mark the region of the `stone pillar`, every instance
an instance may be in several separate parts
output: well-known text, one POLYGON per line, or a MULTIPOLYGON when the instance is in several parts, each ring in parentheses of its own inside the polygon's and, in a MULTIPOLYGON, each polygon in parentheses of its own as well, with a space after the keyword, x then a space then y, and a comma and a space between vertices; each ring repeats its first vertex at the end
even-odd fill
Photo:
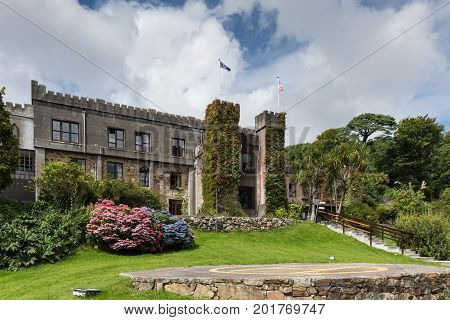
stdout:
POLYGON ((198 146, 195 148, 194 159, 194 195, 195 199, 194 204, 194 215, 197 215, 199 211, 203 204, 202 178, 201 165, 202 158, 203 154, 202 146, 198 146))
MULTIPOLYGON (((41 173, 41 169, 45 162, 45 148, 35 148, 35 176, 38 177, 39 177, 41 173)), ((37 187, 35 193, 36 199, 38 199, 38 192, 37 187)))
POLYGON ((149 187, 154 188, 154 165, 152 161, 149 161, 148 166, 149 183, 149 187))
POLYGON ((103 168, 102 155, 97 155, 96 173, 96 178, 97 180, 101 180, 102 178, 103 168))
POLYGON ((188 196, 189 194, 188 203, 188 215, 191 216, 195 215, 195 172, 194 168, 189 168, 188 175, 188 196))

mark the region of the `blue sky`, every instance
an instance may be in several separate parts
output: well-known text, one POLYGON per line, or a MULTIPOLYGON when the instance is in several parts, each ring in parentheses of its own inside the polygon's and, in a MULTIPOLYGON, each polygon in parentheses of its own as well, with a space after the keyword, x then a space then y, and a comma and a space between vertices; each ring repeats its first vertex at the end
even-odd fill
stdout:
MULTIPOLYGON (((299 48, 303 44, 291 39, 282 39, 273 44, 271 41, 277 27, 276 19, 277 13, 274 9, 269 12, 264 12, 260 5, 256 4, 247 14, 242 12, 232 14, 224 18, 222 22, 225 29, 232 34, 240 43, 244 51, 244 57, 250 67, 257 66, 273 60, 280 56, 288 53, 299 48), (264 25, 260 25, 261 18, 269 22, 264 25)), ((412 0, 362 0, 361 5, 377 9, 389 7, 396 9, 400 8, 412 0)), ((139 0, 140 3, 145 3, 157 6, 182 7, 186 2, 186 0, 139 0)), ((108 0, 78 0, 80 4, 96 10, 108 2, 108 0)), ((205 4, 210 8, 213 8, 221 4, 222 0, 205 0, 205 4)))
POLYGON ((450 128, 450 68, 450 6, 419 25, 407 34, 297 105, 298 101, 375 49, 428 14, 442 2, 438 0, 239 0, 151 0, 147 1, 103 0, 42 0, 38 3, 21 0, 4 0, 20 12, 87 57, 92 63, 87 62, 47 35, 7 10, 0 10, 0 28, 11 31, 0 38, 0 83, 7 87, 7 100, 20 103, 29 103, 29 80, 35 79, 47 85, 49 89, 131 105, 154 108, 174 113, 202 118, 205 106, 216 97, 241 103, 241 126, 253 126, 255 115, 264 110, 284 111, 294 105, 288 112, 288 124, 294 133, 288 140, 296 142, 305 130, 308 142, 326 128, 343 126, 355 115, 365 112, 389 113, 399 120, 403 117, 428 114, 450 128), (97 68, 95 63, 128 84, 147 98, 142 98, 97 68), (280 107, 277 106, 276 76, 281 78, 284 90, 280 95, 280 107), (233 69, 229 74, 218 68, 218 57, 233 69))

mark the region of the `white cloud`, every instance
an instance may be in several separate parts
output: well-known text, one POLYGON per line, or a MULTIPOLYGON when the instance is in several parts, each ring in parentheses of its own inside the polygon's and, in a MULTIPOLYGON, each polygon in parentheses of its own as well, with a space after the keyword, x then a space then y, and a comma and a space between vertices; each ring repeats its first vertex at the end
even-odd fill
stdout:
MULTIPOLYGON (((208 9, 202 1, 188 1, 183 8, 159 7, 121 1, 112 1, 94 11, 81 6, 74 0, 8 1, 10 5, 129 84, 134 88, 170 112, 201 117, 205 106, 214 98, 219 96, 241 104, 242 125, 252 125, 256 114, 266 108, 276 110, 276 75, 280 76, 285 90, 281 96, 282 107, 291 105, 341 71, 430 12, 436 3, 417 0, 406 4, 397 10, 387 7, 378 10, 362 6, 355 0, 305 1, 246 0, 242 1, 226 0, 218 8, 208 9), (262 66, 250 69, 244 59, 241 44, 224 30, 222 23, 224 16, 235 13, 249 13, 258 2, 265 11, 277 11, 277 29, 272 42, 285 38, 305 43, 302 47, 262 66), (218 68, 217 58, 221 58, 234 70, 230 73, 218 68)), ((288 125, 297 128, 297 137, 304 127, 311 127, 307 141, 325 129, 344 125, 356 114, 364 112, 383 112, 399 117, 427 113, 448 121, 448 116, 450 74, 448 64, 450 46, 448 26, 450 8, 447 8, 354 69, 295 108, 288 112, 288 125)), ((30 79, 36 79, 47 84, 50 89, 139 106, 152 107, 149 103, 7 9, 3 7, 0 11, 0 29, 5 31, 0 38, 0 83, 7 87, 7 100, 29 104, 30 79)))
MULTIPOLYGON (((444 121, 448 121, 448 106, 450 102, 447 95, 443 94, 450 83, 447 57, 440 44, 439 39, 446 29, 436 27, 435 21, 441 21, 450 16, 450 7, 436 15, 436 20, 430 19, 423 22, 404 36, 308 99, 288 112, 288 124, 297 128, 296 133, 298 138, 302 126, 311 128, 307 139, 310 140, 326 128, 343 126, 355 115, 365 112, 389 113, 398 118, 425 113, 439 117, 444 121), (433 93, 441 95, 439 99, 428 98, 419 100, 414 96, 431 83, 440 86, 442 91, 433 93)), ((396 11, 390 8, 379 10, 371 9, 360 5, 354 1, 283 1, 268 0, 258 2, 265 10, 278 10, 278 26, 276 38, 288 37, 301 42, 308 41, 307 45, 263 68, 247 74, 246 82, 255 82, 262 86, 271 87, 274 93, 271 97, 264 93, 260 96, 266 98, 265 105, 276 105, 274 79, 276 75, 280 75, 285 88, 282 98, 283 106, 289 106, 317 88, 322 84, 431 12, 432 4, 420 1, 411 2, 396 11), (264 74, 269 80, 263 82, 264 74)), ((251 100, 259 100, 252 91, 251 100)))

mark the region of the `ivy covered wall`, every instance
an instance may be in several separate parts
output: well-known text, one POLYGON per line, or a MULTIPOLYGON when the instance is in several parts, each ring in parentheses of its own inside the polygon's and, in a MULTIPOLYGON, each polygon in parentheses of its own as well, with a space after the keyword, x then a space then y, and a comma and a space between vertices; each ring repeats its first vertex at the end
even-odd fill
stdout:
POLYGON ((218 214, 241 215, 242 211, 238 199, 238 186, 240 178, 240 171, 239 167, 240 155, 239 123, 240 113, 240 105, 229 102, 215 99, 212 103, 207 106, 204 123, 205 127, 204 155, 202 177, 203 206, 202 210, 204 214, 212 214, 216 213, 216 196, 217 198, 217 210, 218 214))
POLYGON ((285 176, 285 123, 286 113, 279 113, 272 125, 267 127, 265 135, 266 143, 266 156, 265 160, 266 172, 265 186, 266 202, 266 213, 269 215, 273 215, 276 210, 280 208, 286 208, 288 203, 285 176))

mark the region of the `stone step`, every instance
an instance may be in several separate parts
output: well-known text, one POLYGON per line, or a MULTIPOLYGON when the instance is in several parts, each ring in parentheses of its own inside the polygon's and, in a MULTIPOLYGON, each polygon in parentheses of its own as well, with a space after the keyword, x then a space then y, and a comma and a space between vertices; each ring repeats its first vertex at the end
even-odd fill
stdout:
POLYGON ((420 255, 416 254, 405 254, 405 256, 407 256, 411 258, 418 259, 416 258, 420 258, 420 255))
MULTIPOLYGON (((346 227, 343 233, 342 230, 342 225, 337 224, 332 222, 321 222, 334 232, 343 234, 350 236, 359 241, 368 245, 370 245, 370 237, 367 233, 357 230, 346 227)), ((394 253, 401 254, 401 248, 394 244, 389 243, 385 243, 382 239, 372 235, 372 246, 379 249, 389 252, 394 253)), ((413 258, 420 258, 420 255, 413 251, 409 249, 404 249, 404 255, 413 258)), ((431 257, 425 257, 424 261, 432 261, 426 259, 431 257)))
POLYGON ((420 256, 416 258, 416 259, 424 261, 432 262, 437 261, 432 257, 424 257, 420 256))

